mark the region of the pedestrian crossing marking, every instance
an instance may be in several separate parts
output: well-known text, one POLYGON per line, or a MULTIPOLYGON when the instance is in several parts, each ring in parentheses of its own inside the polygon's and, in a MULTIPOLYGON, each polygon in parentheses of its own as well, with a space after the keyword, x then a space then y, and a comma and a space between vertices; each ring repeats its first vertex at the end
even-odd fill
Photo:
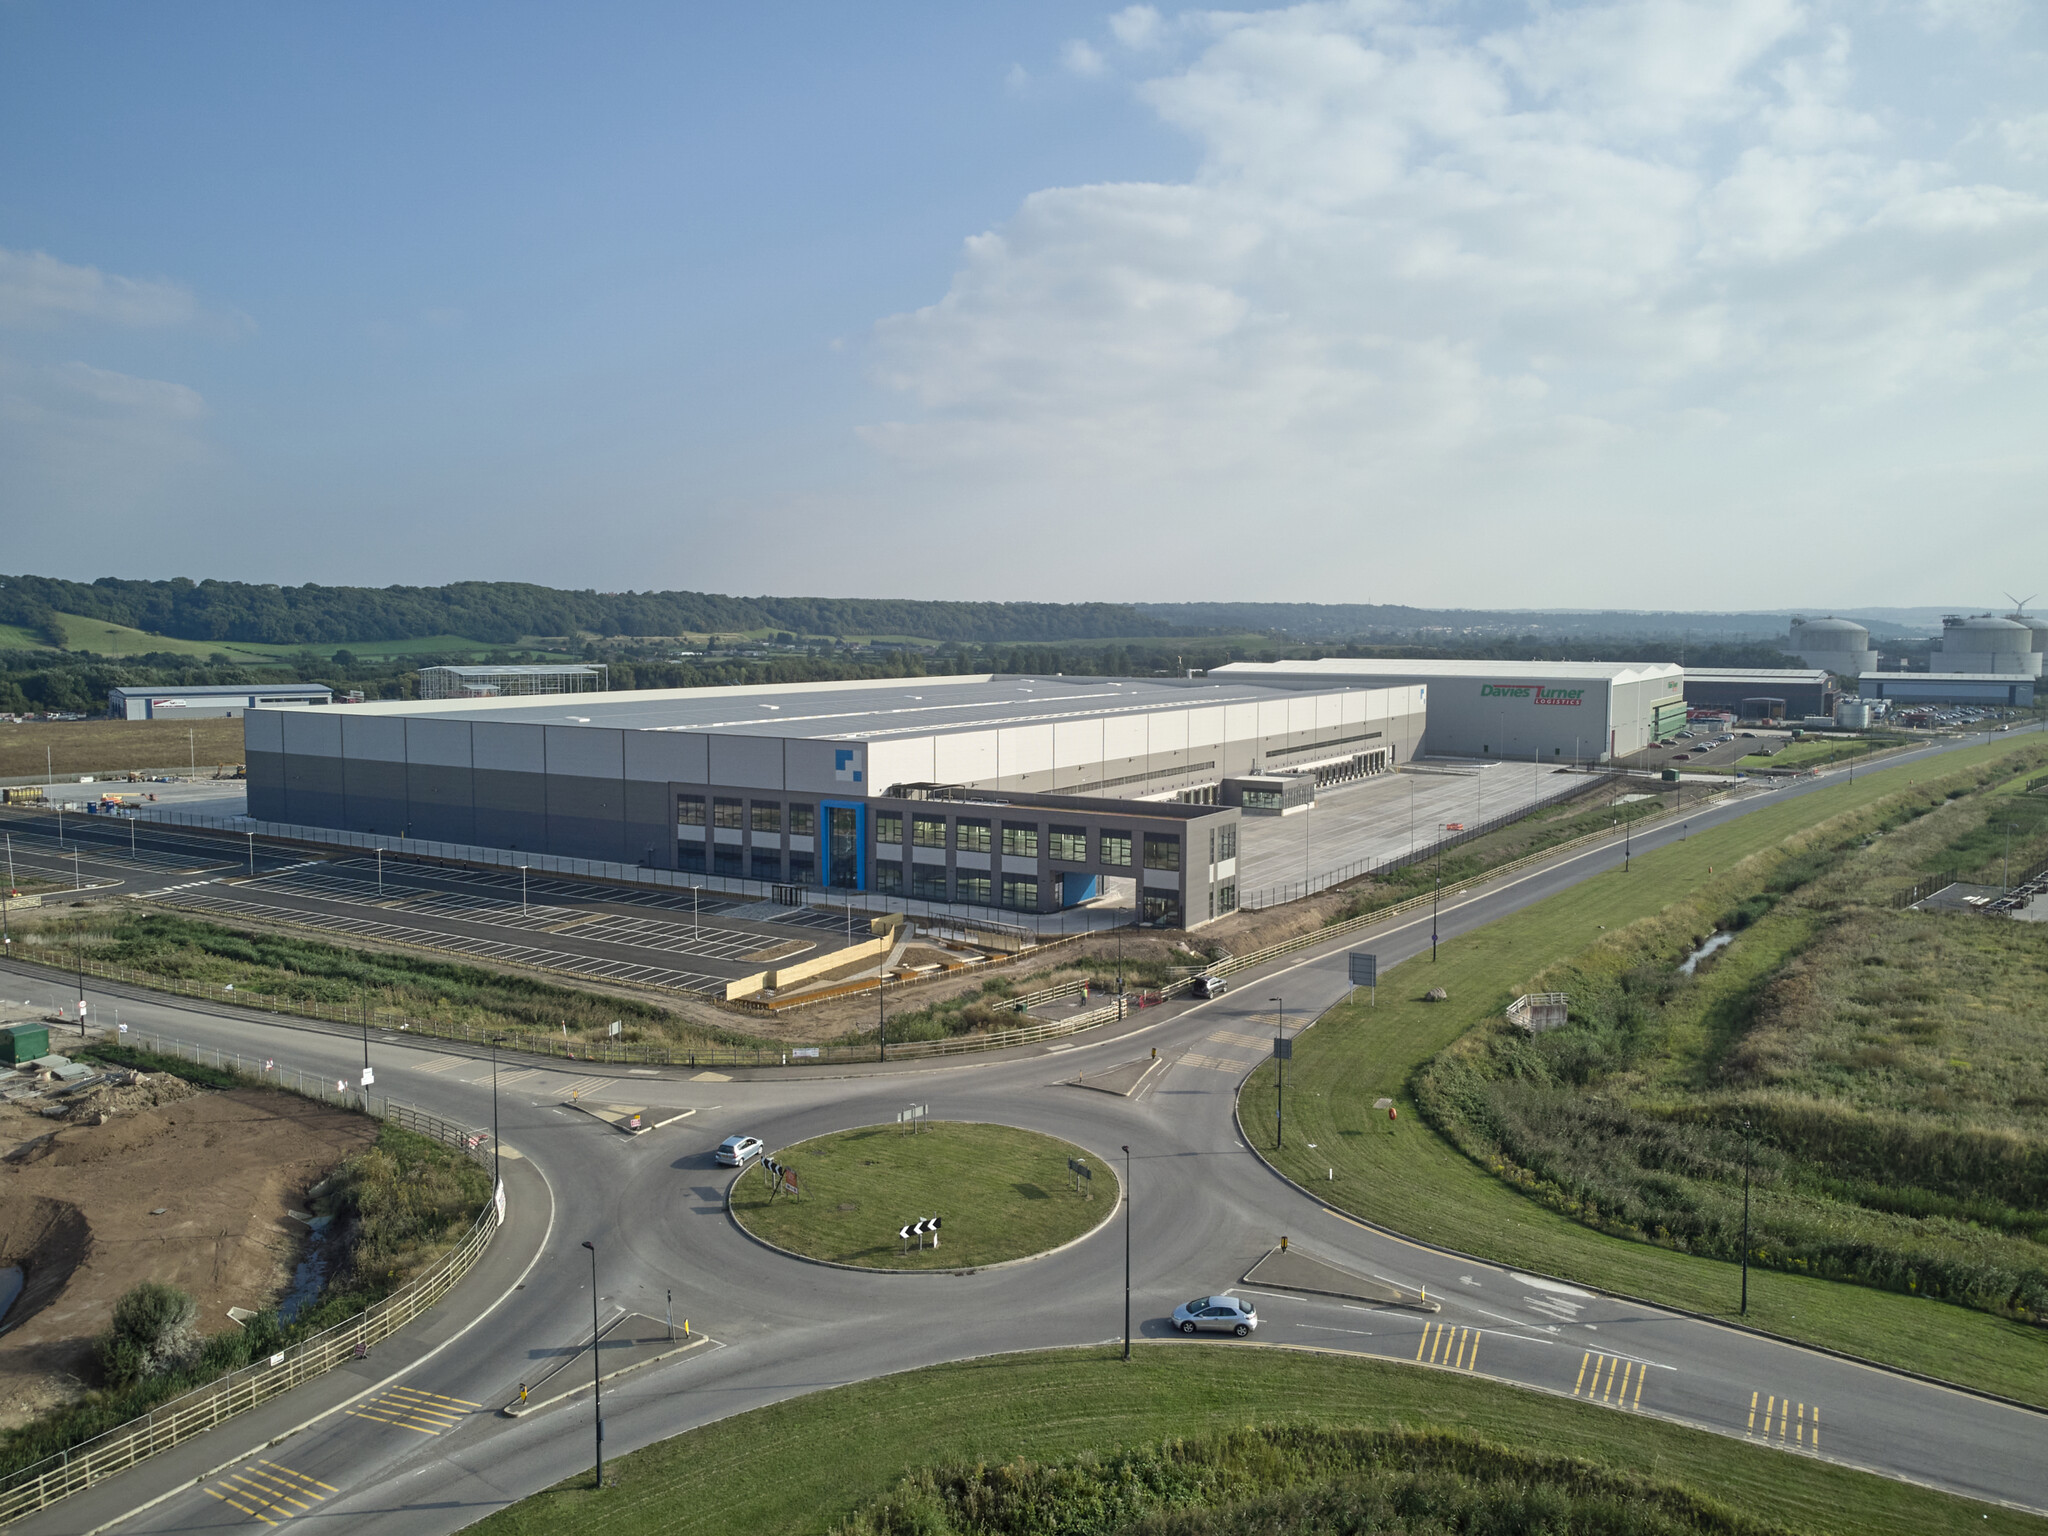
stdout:
POLYGON ((318 1479, 271 1461, 259 1460, 220 1479, 217 1485, 203 1489, 211 1496, 272 1527, 311 1509, 339 1489, 318 1479))
POLYGON ((1265 1050, 1270 1046, 1272 1037, 1255 1037, 1227 1031, 1220 1031, 1207 1036, 1210 1042, 1246 1047, 1258 1050, 1265 1050))
POLYGON ((1641 1362, 1587 1350, 1583 1356, 1572 1394, 1615 1407, 1640 1410, 1641 1397, 1649 1366, 1641 1362))
POLYGON ((1415 1358, 1418 1362, 1442 1366, 1454 1370, 1475 1371, 1479 1345, 1484 1331, 1451 1324, 1425 1323, 1415 1358))
POLYGON ((1190 1066, 1206 1070, 1234 1074, 1242 1072, 1250 1064, 1242 1060, 1212 1057, 1192 1052, 1187 1052, 1178 1058, 1178 1064, 1190 1066))

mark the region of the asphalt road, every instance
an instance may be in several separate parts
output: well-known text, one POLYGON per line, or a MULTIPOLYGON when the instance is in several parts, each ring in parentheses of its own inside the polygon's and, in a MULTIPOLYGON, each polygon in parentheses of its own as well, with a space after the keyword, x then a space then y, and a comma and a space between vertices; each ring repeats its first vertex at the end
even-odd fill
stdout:
MULTIPOLYGON (((1427 912, 1236 977, 1235 990, 1215 1002, 1148 1010, 1098 1038, 937 1067, 918 1064, 853 1076, 791 1069, 745 1080, 504 1066, 499 1103, 505 1144, 546 1177, 548 1238, 529 1276, 486 1320, 398 1385, 438 1412, 334 1413, 236 1472, 165 1499, 121 1527, 138 1531, 214 1531, 313 1511, 350 1529, 418 1536, 451 1531, 590 1464, 591 1402, 587 1394, 514 1421, 493 1410, 590 1333, 590 1240, 596 1243, 599 1309, 661 1316, 667 1295, 710 1344, 605 1389, 606 1452, 613 1456, 711 1420, 819 1388, 975 1354, 1099 1342, 1118 1335, 1124 1311, 1122 1221, 1130 1220, 1138 1333, 1167 1347, 1248 1347, 1178 1341, 1164 1321, 1175 1303, 1235 1283, 1283 1233, 1308 1251, 1442 1300, 1436 1316, 1254 1289, 1263 1323, 1252 1345, 1303 1344, 1456 1370, 1660 1417, 2018 1507, 2048 1511, 2042 1476, 2048 1417, 1770 1339, 1460 1258, 1353 1222, 1283 1182, 1242 1144, 1232 1111, 1238 1082, 1263 1054, 1276 990, 1306 1019, 1345 991, 1344 950, 1369 944, 1389 964, 1428 949, 1427 912), (751 1241, 723 1213, 731 1172, 712 1163, 717 1140, 741 1129, 777 1144, 888 1118, 914 1098, 943 1118, 1000 1120, 1053 1133, 1120 1167, 1129 1144, 1131 1208, 1086 1242, 1031 1264, 967 1274, 859 1274, 788 1260, 751 1241), (631 1139, 561 1102, 575 1083, 599 1099, 689 1116, 631 1139), (1077 1089, 1069 1080, 1149 1053, 1172 1058, 1133 1100, 1077 1089)), ((336 1077, 361 1065, 357 1037, 107 991, 131 1026, 336 1077)), ((444 1115, 488 1127, 493 1099, 487 1058, 385 1036, 371 1041, 381 1089, 444 1115)), ((1447 900, 1440 929, 1453 938, 1619 864, 1623 852, 1611 843, 1447 900)), ((142 1498, 147 1467, 20 1525, 27 1532, 75 1533, 142 1498)), ((1689 818, 1691 832, 1831 782, 1823 779, 1703 809, 1689 818)), ((1635 837, 1644 853, 1687 832, 1672 820, 1635 837)))

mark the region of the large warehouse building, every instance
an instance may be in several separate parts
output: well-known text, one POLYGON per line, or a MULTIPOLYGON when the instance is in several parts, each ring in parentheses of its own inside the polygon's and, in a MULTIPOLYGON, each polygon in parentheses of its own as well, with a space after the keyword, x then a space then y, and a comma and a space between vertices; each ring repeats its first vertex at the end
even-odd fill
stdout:
POLYGON ((1436 755, 1603 762, 1633 754, 1683 726, 1685 716, 1684 669, 1670 664, 1328 658, 1270 663, 1235 663, 1210 671, 1210 679, 1308 688, 1351 687, 1378 688, 1429 687, 1426 751, 1436 755))
POLYGON ((1785 718, 1796 719, 1832 713, 1839 696, 1827 669, 1709 669, 1686 668, 1682 692, 1688 705, 1694 708, 1726 709, 1746 719, 1785 718))
POLYGON ((118 686, 108 690, 109 715, 116 719, 135 720, 164 718, 197 719, 241 716, 249 709, 267 706, 314 706, 332 703, 332 689, 320 684, 274 684, 262 686, 236 685, 204 685, 180 687, 150 687, 118 686))
POLYGON ((338 711, 252 710, 246 722, 250 816, 267 822, 684 871, 770 885, 819 886, 1047 914, 1094 898, 1105 880, 1129 880, 1147 918, 1195 925, 1234 909, 1237 807, 1222 804, 1227 780, 1276 773, 1370 774, 1409 760, 1425 732, 1425 686, 1274 687, 1237 679, 1148 681, 975 675, 969 677, 364 704, 338 711))
POLYGON ((1884 673, 1868 673, 1859 680, 1858 692, 1861 699, 1888 699, 1900 705, 1947 703, 2006 708, 2032 708, 2036 684, 2032 677, 2003 673, 1884 673))

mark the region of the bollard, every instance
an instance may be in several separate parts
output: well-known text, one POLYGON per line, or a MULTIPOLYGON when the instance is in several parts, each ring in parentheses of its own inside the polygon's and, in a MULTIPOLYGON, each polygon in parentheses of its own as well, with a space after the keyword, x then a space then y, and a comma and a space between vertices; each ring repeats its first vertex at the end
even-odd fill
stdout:
POLYGON ((1334 1168, 1329 1168, 1326 1172, 1326 1177, 1327 1181, 1334 1181, 1334 1168))
POLYGON ((1287 1251, 1289 1246, 1289 1238, 1283 1234, 1280 1240, 1280 1248, 1283 1253, 1287 1251))

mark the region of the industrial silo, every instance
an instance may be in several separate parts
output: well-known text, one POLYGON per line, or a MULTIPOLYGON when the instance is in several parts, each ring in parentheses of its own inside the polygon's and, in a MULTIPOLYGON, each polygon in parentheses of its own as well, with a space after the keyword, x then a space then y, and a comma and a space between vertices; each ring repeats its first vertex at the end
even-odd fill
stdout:
POLYGON ((2023 625, 2029 629, 2032 635, 2032 650, 2037 654, 2048 653, 2048 620, 2034 615, 2029 615, 2020 610, 2005 616, 2009 621, 2023 625))
POLYGON ((1941 645, 1931 658, 1933 672, 1989 675, 1996 674, 2041 677, 2044 655, 2035 649, 2035 632, 2023 623, 1987 615, 1968 617, 1951 616, 1944 619, 1941 645))
POLYGON ((1793 619, 1790 628, 1790 649, 1810 667, 1822 668, 1840 677, 1855 678, 1876 669, 1877 655, 1870 647, 1868 629, 1852 621, 1829 617, 1817 620, 1793 619))

